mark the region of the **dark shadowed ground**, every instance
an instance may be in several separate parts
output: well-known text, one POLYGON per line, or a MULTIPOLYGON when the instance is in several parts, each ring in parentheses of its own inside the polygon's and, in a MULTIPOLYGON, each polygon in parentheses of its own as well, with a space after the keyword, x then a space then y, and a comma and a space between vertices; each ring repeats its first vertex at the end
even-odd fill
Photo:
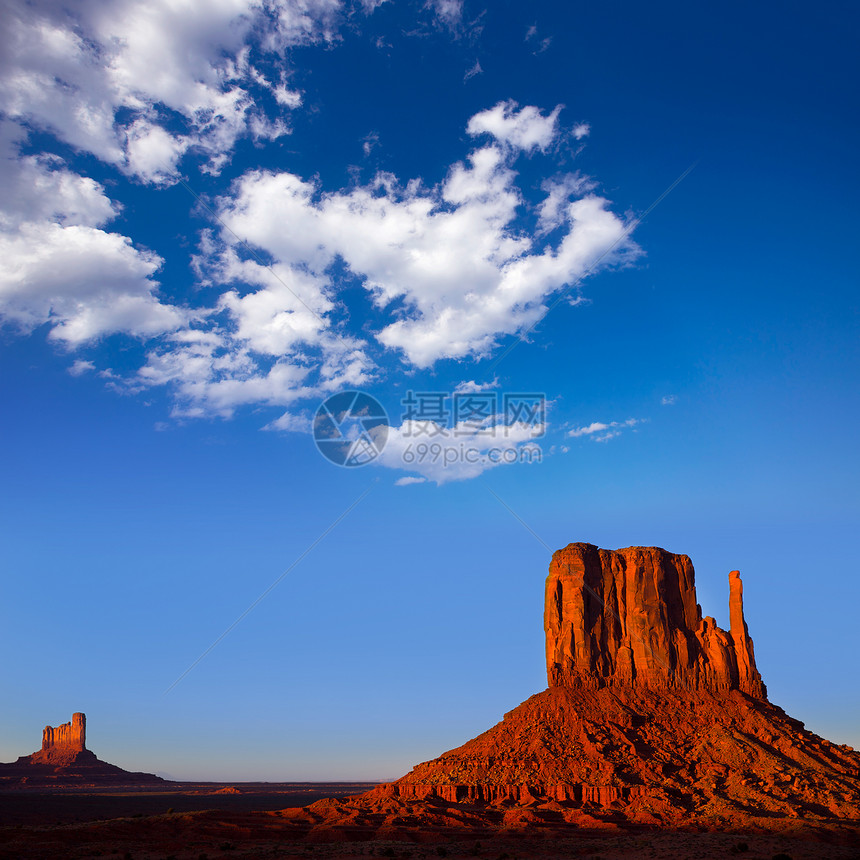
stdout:
MULTIPOLYGON (((406 804, 380 827, 369 829, 358 819, 329 828, 319 814, 296 809, 324 798, 344 798, 372 788, 365 783, 167 783, 162 786, 40 790, 0 791, 0 860, 90 858, 122 858, 126 860, 237 860, 241 858, 309 857, 314 858, 396 857, 417 859, 481 857, 490 860, 585 858, 608 860, 678 860, 739 857, 751 860, 859 860, 860 836, 850 825, 833 830, 809 830, 804 821, 783 821, 784 832, 704 832, 606 825, 604 829, 544 826, 500 827, 480 824, 480 806, 439 802, 432 806, 406 804), (441 811, 448 815, 442 826, 430 816, 441 811)), ((331 800, 317 806, 317 811, 342 802, 331 800)))
POLYGON ((324 798, 341 797, 360 793, 373 787, 374 783, 198 783, 168 782, 156 787, 81 788, 0 791, 0 828, 19 826, 53 826, 120 818, 139 818, 171 813, 182 813, 210 810, 233 812, 268 811, 307 805, 324 798))

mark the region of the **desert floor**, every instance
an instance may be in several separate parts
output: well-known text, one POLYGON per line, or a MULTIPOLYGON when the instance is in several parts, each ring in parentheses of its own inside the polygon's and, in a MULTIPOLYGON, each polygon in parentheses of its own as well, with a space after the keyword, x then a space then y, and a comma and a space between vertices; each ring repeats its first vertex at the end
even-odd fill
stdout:
POLYGON ((836 860, 860 859, 860 834, 847 829, 825 834, 804 832, 803 821, 786 822, 786 830, 776 833, 667 832, 658 830, 612 829, 589 831, 574 829, 516 830, 394 827, 386 838, 348 829, 310 834, 277 811, 306 805, 324 797, 343 797, 364 791, 371 786, 353 783, 225 784, 178 783, 155 790, 113 789, 0 792, 0 858, 123 858, 127 860, 233 860, 240 858, 312 857, 322 858, 383 857, 417 858, 478 857, 506 860, 517 858, 592 858, 632 860, 739 857, 754 860, 832 858, 836 860))

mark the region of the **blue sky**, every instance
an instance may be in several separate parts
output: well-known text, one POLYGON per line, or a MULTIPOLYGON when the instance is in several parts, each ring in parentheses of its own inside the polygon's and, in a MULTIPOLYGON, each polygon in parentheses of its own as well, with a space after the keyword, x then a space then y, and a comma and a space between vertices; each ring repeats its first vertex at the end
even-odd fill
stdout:
POLYGON ((740 568, 759 667, 775 702, 831 740, 860 745, 860 698, 855 655, 858 369, 855 8, 846 3, 718 6, 305 0, 187 4, 84 1, 9 5, 0 53, 2 446, 2 760, 35 750, 41 726, 87 711, 92 749, 119 765, 191 779, 387 779, 468 739, 545 685, 541 612, 549 551, 582 539, 602 546, 657 545, 692 556, 703 611, 727 627, 728 570, 740 568), (401 406, 409 391, 426 393, 543 394, 548 408, 541 428, 493 414, 477 429, 425 425, 452 463, 409 460, 421 440, 401 406), (341 469, 319 455, 310 430, 323 399, 355 387, 375 396, 389 413, 388 443, 371 465, 341 469), (540 462, 491 463, 487 451, 495 444, 522 461, 539 446, 540 462), (286 571, 290 571, 197 665, 197 659, 286 571))

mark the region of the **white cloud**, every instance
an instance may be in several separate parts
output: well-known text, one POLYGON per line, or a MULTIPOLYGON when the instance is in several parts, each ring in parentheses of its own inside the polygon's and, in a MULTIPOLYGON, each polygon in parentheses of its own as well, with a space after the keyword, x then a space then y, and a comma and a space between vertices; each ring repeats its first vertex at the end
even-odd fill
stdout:
POLYGON ((477 114, 470 119, 466 131, 471 135, 489 134, 498 141, 527 152, 537 150, 546 151, 555 140, 558 133, 558 117, 562 106, 557 106, 549 115, 544 116, 536 106, 525 106, 518 110, 516 102, 510 100, 497 103, 494 107, 477 114))
POLYGON ((0 183, 5 191, 0 201, 0 229, 12 230, 24 224, 44 221, 91 226, 102 225, 117 214, 117 208, 105 194, 102 186, 93 180, 69 171, 62 160, 54 156, 19 156, 19 147, 25 136, 23 131, 13 123, 0 120, 0 183))
POLYGON ((464 422, 451 428, 445 428, 434 422, 405 421, 398 427, 389 427, 386 444, 374 464, 388 468, 411 472, 438 485, 454 481, 471 479, 500 466, 517 464, 537 464, 542 462, 542 452, 535 440, 536 428, 527 423, 505 424, 500 416, 491 416, 478 428, 464 422))
POLYGON ((159 126, 147 120, 141 119, 134 122, 126 132, 126 156, 129 170, 140 178, 156 183, 165 182, 175 175, 178 162, 188 147, 190 141, 188 137, 172 135, 159 126))
MULTIPOLYGON (((623 222, 583 176, 555 177, 536 206, 527 206, 513 166, 520 155, 549 151, 561 136, 558 106, 550 113, 508 100, 473 116, 466 127, 470 136, 490 135, 433 187, 381 173, 366 185, 324 193, 319 183, 286 172, 248 171, 217 204, 218 214, 273 261, 271 267, 248 256, 228 230, 203 237, 198 269, 218 296, 205 307, 178 307, 159 293, 160 256, 108 227, 121 210, 100 183, 74 172, 57 156, 20 156, 30 129, 46 129, 76 150, 89 153, 137 180, 163 186, 176 180, 187 153, 202 153, 210 173, 222 169, 240 136, 269 141, 289 131, 284 116, 302 103, 283 59, 290 46, 335 40, 342 7, 340 0, 188 0, 78 0, 72 7, 47 0, 10 3, 0 38, 0 182, 6 192, 0 203, 0 316, 26 333, 44 325, 52 338, 70 349, 115 332, 148 341, 145 363, 131 380, 105 368, 99 374, 113 386, 132 390, 165 385, 176 395, 176 416, 230 416, 241 406, 262 404, 290 409, 268 427, 289 431, 308 426, 295 404, 342 387, 363 387, 377 372, 373 355, 392 349, 415 367, 488 354, 503 336, 522 333, 544 315, 548 299, 598 266, 622 262, 639 253, 623 222), (367 339, 349 335, 331 264, 341 260, 366 289, 376 322, 367 339), (267 116, 260 99, 283 109, 267 116)), ((480 459, 415 469, 437 483, 472 476, 494 466, 485 435, 457 439, 457 449, 471 441, 480 459)), ((436 22, 457 34, 464 33, 462 0, 427 0, 436 22)), ((459 392, 487 390, 498 385, 465 380, 459 392)), ((68 369, 75 376, 96 368, 81 358, 68 369)), ((516 451, 532 443, 529 435, 506 440, 516 451)), ((390 457, 408 433, 394 428, 390 457)), ((360 0, 364 13, 373 13, 381 0, 360 0)), ((374 133, 362 142, 367 155, 379 139, 374 133)), ((482 71, 477 61, 466 77, 482 71)))
POLYGON ((284 413, 276 419, 265 426, 263 430, 279 430, 277 431, 300 433, 311 435, 313 428, 313 421, 310 416, 305 413, 296 413, 288 411, 284 413))
POLYGON ((293 109, 298 108, 302 103, 302 95, 299 91, 290 89, 284 84, 279 84, 273 88, 272 92, 278 104, 293 109))
POLYGON ((77 359, 68 370, 71 376, 77 377, 95 370, 95 365, 92 361, 77 359))
POLYGON ((301 98, 282 84, 273 87, 249 60, 249 46, 254 45, 279 64, 288 46, 334 38, 340 0, 283 0, 277 4, 253 0, 215 0, 177 4, 171 0, 81 0, 71 8, 45 0, 8 4, 0 44, 0 108, 9 118, 50 130, 64 141, 149 182, 166 182, 175 177, 178 159, 192 146, 210 157, 210 169, 220 169, 241 134, 263 139, 276 137, 287 131, 284 122, 267 118, 251 94, 255 86, 269 88, 278 102, 292 109, 301 98))
POLYGON ((51 337, 72 346, 115 332, 122 332, 147 338, 179 327, 185 322, 185 311, 160 301, 153 276, 162 264, 155 253, 133 247, 130 238, 100 228, 115 216, 117 207, 109 200, 100 184, 69 171, 58 157, 20 157, 17 148, 22 134, 9 122, 0 123, 0 178, 8 192, 0 202, 0 316, 26 333, 48 323, 51 337))
POLYGON ((379 145, 379 134, 376 132, 371 132, 365 136, 362 142, 362 149, 365 156, 369 156, 373 149, 379 145))
POLYGON ((463 0, 426 0, 425 7, 431 9, 438 23, 451 30, 456 30, 462 22, 463 16, 463 0))
MULTIPOLYGON (((359 277, 379 310, 398 308, 391 319, 374 333, 378 342, 389 349, 400 350, 411 365, 427 368, 439 360, 488 354, 501 335, 514 334, 534 324, 545 313, 544 299, 597 268, 629 259, 639 253, 624 222, 608 209, 608 201, 591 193, 589 180, 578 176, 562 178, 548 187, 546 199, 538 207, 540 227, 537 238, 512 227, 524 205, 513 168, 518 149, 491 144, 472 151, 467 163, 453 164, 444 182, 431 189, 414 180, 404 186, 389 174, 380 174, 370 184, 345 191, 323 193, 316 184, 286 172, 250 171, 235 183, 232 194, 219 200, 219 215, 230 227, 220 235, 228 254, 237 234, 274 257, 279 272, 303 272, 314 281, 317 299, 328 294, 326 270, 338 257, 359 277), (536 240, 550 223, 563 230, 555 242, 539 246, 536 240)), ((518 111, 507 105, 514 136, 526 148, 548 138, 556 120, 541 116, 539 109, 527 106, 518 111)), ((322 317, 331 307, 323 302, 318 309, 322 317)))
POLYGON ((666 395, 661 398, 661 405, 667 406, 668 405, 674 405, 677 399, 675 395, 666 395))
POLYGON ((187 329, 176 333, 169 344, 150 353, 146 364, 138 373, 138 383, 144 386, 171 386, 175 392, 177 403, 173 414, 177 417, 232 416, 237 407, 252 404, 283 406, 291 404, 314 393, 315 388, 304 385, 311 368, 296 361, 276 360, 264 369, 246 349, 238 347, 220 334, 187 329))
POLYGON ((604 431, 608 429, 610 425, 602 422, 593 422, 592 424, 570 430, 567 435, 571 437, 576 437, 585 436, 604 431))
POLYGON ((454 389, 454 393, 459 394, 478 393, 494 389, 499 387, 499 383, 498 378, 494 378, 491 382, 483 383, 478 383, 473 380, 463 381, 456 385, 454 389))
POLYGON ((538 47, 532 52, 536 55, 545 52, 550 46, 552 42, 552 36, 545 37, 538 40, 538 29, 536 24, 533 24, 527 29, 525 37, 526 42, 538 41, 538 47))
POLYGON ((427 479, 423 477, 409 476, 405 476, 395 480, 395 486, 405 486, 417 484, 426 483, 427 479))
POLYGON ((545 181, 541 187, 546 196, 538 208, 538 233, 542 235, 548 233, 564 224, 567 218, 567 209, 572 197, 584 195, 596 189, 596 183, 589 178, 578 173, 575 173, 545 181))
POLYGON ((478 60, 476 60, 473 66, 470 67, 466 72, 464 76, 464 81, 467 81, 474 77, 478 75, 483 74, 483 70, 478 60))
POLYGON ((642 423, 643 419, 630 418, 622 422, 615 421, 606 423, 604 422, 594 422, 588 425, 574 428, 568 431, 566 435, 572 438, 589 437, 598 442, 605 442, 617 437, 626 429, 634 427, 638 424, 642 423))
POLYGON ((0 257, 5 262, 0 275, 0 309, 6 318, 29 330, 44 323, 52 325, 51 337, 75 345, 107 333, 124 332, 139 336, 152 336, 177 327, 183 322, 183 314, 178 309, 160 303, 155 294, 156 284, 149 279, 160 266, 160 259, 153 254, 135 249, 126 237, 85 226, 40 223, 23 225, 15 235, 0 234, 0 257))
MULTIPOLYGON (((518 154, 548 150, 558 137, 558 107, 546 116, 536 107, 502 102, 468 121, 469 135, 490 134, 494 139, 451 167, 445 180, 432 188, 382 173, 367 185, 323 194, 318 184, 286 172, 250 171, 216 205, 232 229, 275 260, 270 267, 247 257, 229 230, 203 240, 199 262, 210 286, 222 290, 212 307, 189 310, 163 301, 155 277, 163 260, 105 227, 119 211, 99 183, 74 173, 57 157, 19 157, 23 126, 7 121, 0 124, 0 178, 11 192, 0 205, 0 314, 27 332, 47 323, 51 337, 72 347, 116 331, 152 340, 145 363, 129 387, 169 386, 175 393, 177 416, 230 415, 243 404, 292 406, 299 400, 341 387, 365 385, 376 372, 369 344, 336 325, 340 304, 329 266, 339 258, 361 280, 382 321, 373 333, 378 348, 399 351, 414 367, 487 354, 502 336, 526 330, 544 314, 546 299, 601 264, 623 261, 639 252, 622 223, 584 177, 562 177, 546 187, 546 198, 534 209, 540 229, 532 236, 521 225, 526 206, 513 169, 518 154), (549 225, 560 231, 553 242, 539 241, 549 225)), ((286 131, 283 122, 260 114, 248 92, 254 86, 266 87, 283 107, 297 107, 302 96, 284 83, 272 84, 250 62, 249 42, 271 52, 299 42, 333 38, 337 0, 293 0, 264 10, 250 0, 218 0, 206 6, 123 0, 112 4, 83 0, 74 15, 50 3, 19 7, 11 18, 0 63, 0 101, 10 117, 52 130, 63 140, 147 182, 173 182, 184 154, 195 148, 210 155, 210 171, 220 168, 241 133, 271 138, 286 131)), ((434 3, 439 20, 461 21, 461 3, 434 3)), ((292 419, 284 416, 269 426, 289 430, 292 419)))
POLYGON ((591 128, 589 123, 580 123, 575 125, 571 133, 576 140, 582 139, 590 134, 591 128))

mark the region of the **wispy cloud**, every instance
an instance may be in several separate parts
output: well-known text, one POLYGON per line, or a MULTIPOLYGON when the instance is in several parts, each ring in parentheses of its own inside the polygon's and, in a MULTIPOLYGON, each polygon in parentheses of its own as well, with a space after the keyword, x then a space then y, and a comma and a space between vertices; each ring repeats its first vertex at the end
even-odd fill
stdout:
POLYGON ((68 371, 71 375, 76 377, 95 370, 95 365, 92 361, 79 359, 74 362, 68 371))
POLYGON ((464 76, 464 82, 469 80, 474 77, 483 73, 483 70, 480 64, 479 60, 476 60, 473 66, 470 67, 466 72, 464 76))
POLYGON ((457 384, 454 390, 454 394, 474 393, 478 393, 498 388, 499 384, 498 378, 494 377, 493 381, 482 383, 478 383, 473 380, 463 381, 457 384))
POLYGON ((617 421, 609 422, 595 422, 569 430, 566 435, 571 438, 587 437, 597 442, 606 442, 620 435, 626 429, 632 428, 643 422, 643 419, 630 418, 622 422, 617 421))
POLYGON ((463 20, 463 0, 426 0, 425 7, 431 10, 438 25, 452 31, 456 31, 462 26, 463 20))
POLYGON ((526 29, 525 41, 535 46, 533 52, 536 55, 545 52, 552 45, 552 36, 543 37, 539 36, 537 24, 533 24, 526 29))
POLYGON ((423 477, 413 476, 406 476, 399 478, 394 482, 396 486, 405 486, 417 484, 426 483, 427 479, 423 477))
POLYGON ((378 132, 371 132, 366 135, 362 141, 362 148, 363 152, 366 157, 370 155, 374 148, 378 146, 380 138, 378 132))

